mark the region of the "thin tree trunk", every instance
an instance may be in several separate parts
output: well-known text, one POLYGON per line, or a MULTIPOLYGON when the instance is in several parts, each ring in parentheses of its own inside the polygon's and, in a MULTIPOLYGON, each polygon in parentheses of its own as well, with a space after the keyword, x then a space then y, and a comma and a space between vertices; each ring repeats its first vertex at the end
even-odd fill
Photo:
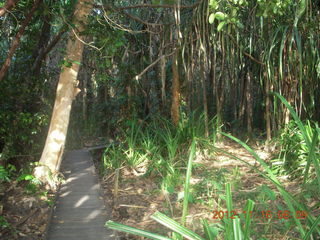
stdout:
POLYGON ((269 80, 266 75, 265 78, 266 85, 265 85, 266 103, 265 115, 266 117, 266 124, 267 140, 268 144, 271 140, 271 121, 270 104, 270 85, 269 80))
POLYGON ((35 69, 41 69, 41 65, 43 60, 44 60, 46 56, 54 47, 59 41, 64 33, 67 31, 67 28, 64 26, 51 41, 48 45, 40 50, 38 55, 34 62, 32 67, 31 70, 34 71, 38 71, 35 69))
POLYGON ((180 6, 181 0, 177 0, 176 4, 174 6, 174 11, 176 26, 174 40, 175 42, 174 47, 174 51, 172 65, 172 71, 173 75, 172 84, 172 96, 171 115, 173 124, 176 126, 178 125, 180 117, 179 109, 180 105, 180 85, 179 72, 178 68, 179 66, 178 62, 179 56, 179 51, 181 44, 181 39, 182 35, 180 31, 180 6))
MULTIPOLYGON (((51 23, 51 18, 52 18, 50 14, 47 14, 43 16, 43 25, 41 31, 41 32, 38 43, 35 50, 34 49, 33 59, 37 60, 40 55, 41 55, 47 44, 50 38, 51 23)), ((42 61, 40 61, 36 66, 36 67, 32 69, 36 78, 39 77, 40 72, 42 63, 42 61)))
POLYGON ((40 166, 35 169, 35 175, 41 180, 45 182, 52 183, 49 177, 50 173, 54 174, 59 170, 61 158, 63 152, 68 128, 70 113, 73 101, 79 91, 78 86, 77 76, 79 69, 79 63, 82 58, 82 54, 84 46, 83 42, 78 39, 79 35, 84 29, 84 25, 86 22, 87 17, 93 5, 83 0, 79 0, 75 8, 74 23, 76 27, 70 34, 67 45, 65 60, 71 64, 71 67, 63 67, 60 76, 57 88, 56 97, 49 129, 45 145, 40 161, 40 166), (76 37, 74 33, 78 33, 76 37))
POLYGON ((3 79, 7 72, 10 66, 12 58, 15 52, 19 45, 21 37, 22 37, 25 31, 25 29, 31 20, 33 15, 35 11, 38 7, 42 1, 43 0, 36 0, 33 5, 32 9, 31 10, 22 24, 13 42, 12 43, 6 59, 0 71, 0 81, 3 79))
POLYGON ((202 90, 203 100, 204 116, 205 132, 205 136, 208 137, 209 135, 209 131, 208 116, 208 112, 207 95, 207 88, 206 83, 207 75, 207 71, 206 67, 208 63, 207 62, 207 57, 204 49, 203 56, 203 63, 201 67, 202 75, 202 90))
MULTIPOLYGON (((166 90, 165 92, 166 86, 166 61, 165 57, 162 57, 160 61, 160 70, 161 88, 161 95, 163 110, 166 105, 166 90)), ((159 57, 163 56, 165 54, 164 43, 165 40, 163 38, 160 49, 159 57)))
POLYGON ((82 101, 83 99, 82 104, 82 114, 85 128, 86 126, 87 128, 87 118, 88 120, 87 113, 87 108, 88 110, 87 103, 87 92, 88 82, 88 78, 89 78, 87 73, 86 73, 83 79, 83 86, 82 101))
POLYGON ((18 2, 20 0, 7 0, 4 6, 0 8, 0 16, 1 18, 4 14, 5 15, 6 12, 11 10, 11 8, 15 6, 18 2))
POLYGON ((253 101, 252 92, 252 88, 251 83, 252 85, 251 73, 248 71, 246 75, 247 75, 246 93, 246 110, 247 130, 249 135, 253 134, 252 133, 252 128, 253 110, 253 101))
POLYGON ((175 50, 175 52, 173 56, 172 69, 173 74, 172 87, 172 98, 171 115, 173 124, 176 126, 178 125, 180 116, 179 115, 179 108, 180 98, 179 100, 180 94, 180 84, 179 80, 178 63, 178 50, 175 50))

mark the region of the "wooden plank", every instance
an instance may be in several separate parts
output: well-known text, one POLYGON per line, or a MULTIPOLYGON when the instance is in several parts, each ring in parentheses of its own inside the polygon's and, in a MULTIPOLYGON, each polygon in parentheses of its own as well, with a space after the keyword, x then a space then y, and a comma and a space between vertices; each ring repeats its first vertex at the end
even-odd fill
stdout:
POLYGON ((106 221, 110 219, 109 217, 111 213, 106 207, 103 200, 97 174, 96 174, 91 156, 88 149, 69 152, 66 156, 62 163, 62 171, 66 179, 59 191, 55 208, 53 212, 51 221, 48 228, 46 239, 49 240, 102 240, 117 239, 113 231, 104 227, 106 221))

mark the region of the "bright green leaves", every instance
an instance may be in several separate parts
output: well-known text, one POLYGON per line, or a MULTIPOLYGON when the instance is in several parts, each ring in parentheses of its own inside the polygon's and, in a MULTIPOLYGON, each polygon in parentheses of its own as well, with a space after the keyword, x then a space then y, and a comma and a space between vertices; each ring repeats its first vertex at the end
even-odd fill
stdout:
POLYGON ((226 24, 226 23, 227 22, 223 21, 221 22, 220 22, 217 28, 217 31, 221 31, 222 29, 226 24))
POLYGON ((220 12, 215 12, 217 13, 212 13, 209 17, 209 23, 212 24, 213 24, 215 19, 216 19, 220 22, 219 23, 217 27, 217 31, 221 31, 223 27, 227 24, 229 19, 228 20, 228 16, 224 13, 220 12))
POLYGON ((223 30, 225 26, 230 25, 235 26, 239 28, 244 28, 243 24, 240 21, 240 17, 241 11, 240 13, 239 6, 242 5, 246 5, 247 3, 246 1, 242 0, 233 0, 233 5, 229 4, 225 5, 223 1, 210 0, 210 8, 213 13, 211 13, 208 20, 210 24, 214 24, 215 20, 217 20, 217 31, 221 31, 223 30), (219 11, 216 10, 221 10, 219 11))
POLYGON ((227 15, 221 12, 215 12, 217 13, 212 13, 209 17, 209 22, 211 25, 214 21, 214 19, 216 19, 220 21, 222 21, 226 19, 227 15))
POLYGON ((292 0, 259 0, 257 1, 258 5, 258 16, 261 16, 265 18, 270 17, 272 17, 276 15, 280 15, 288 14, 289 8, 292 4, 292 0))
POLYGON ((214 10, 218 9, 219 5, 219 1, 215 0, 210 0, 209 5, 212 10, 214 10))
POLYGON ((221 31, 226 25, 231 24, 239 28, 244 28, 243 24, 242 24, 238 18, 234 17, 231 16, 233 15, 228 15, 224 13, 220 12, 215 12, 217 13, 212 13, 209 17, 209 23, 212 24, 214 23, 215 19, 218 20, 217 31, 221 31))

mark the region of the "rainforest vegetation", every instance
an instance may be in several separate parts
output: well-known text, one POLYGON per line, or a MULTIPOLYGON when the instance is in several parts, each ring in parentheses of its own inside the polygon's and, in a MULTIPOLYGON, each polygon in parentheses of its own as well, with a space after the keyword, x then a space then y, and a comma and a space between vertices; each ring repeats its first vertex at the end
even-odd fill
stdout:
POLYGON ((0 6, 0 239, 43 239, 48 216, 43 209, 50 209, 54 203, 54 194, 63 177, 59 172, 64 153, 72 149, 101 146, 92 152, 97 170, 113 209, 111 220, 105 226, 119 231, 123 239, 132 239, 136 235, 156 239, 320 239, 320 23, 320 0, 113 0, 2 0, 0 6))

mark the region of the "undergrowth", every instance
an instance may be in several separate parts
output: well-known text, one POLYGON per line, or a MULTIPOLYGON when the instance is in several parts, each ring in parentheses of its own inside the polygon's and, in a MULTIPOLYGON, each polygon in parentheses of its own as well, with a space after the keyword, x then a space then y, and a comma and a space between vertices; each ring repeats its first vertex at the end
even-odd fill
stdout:
POLYGON ((215 121, 211 122, 211 135, 207 138, 205 137, 203 119, 197 119, 193 116, 188 119, 183 119, 177 127, 173 126, 168 120, 161 118, 148 119, 148 121, 130 120, 122 135, 119 139, 119 146, 111 145, 105 152, 103 156, 103 173, 124 167, 130 168, 138 175, 160 179, 159 187, 164 194, 173 194, 179 190, 183 201, 181 218, 179 222, 157 211, 151 218, 170 229, 171 233, 167 236, 163 236, 110 221, 105 225, 113 229, 130 233, 152 239, 214 239, 273 239, 268 233, 276 232, 287 235, 287 239, 316 239, 320 234, 320 216, 315 215, 317 206, 309 206, 310 198, 316 199, 320 196, 319 189, 310 190, 310 184, 317 182, 320 186, 319 141, 320 131, 318 125, 307 121, 303 123, 289 104, 281 95, 275 94, 290 111, 293 120, 283 131, 278 140, 281 148, 278 158, 270 163, 265 161, 249 146, 244 142, 226 133, 221 132, 221 134, 241 145, 256 161, 259 165, 252 165, 238 157, 214 146, 218 127, 215 121), (213 158, 215 153, 220 152, 232 159, 242 162, 265 179, 268 185, 264 184, 257 188, 254 192, 243 194, 241 199, 247 203, 242 206, 241 213, 235 211, 235 206, 239 207, 240 193, 234 198, 233 193, 242 187, 240 181, 241 172, 236 168, 231 171, 206 169, 199 172, 203 174, 202 181, 196 184, 191 184, 191 176, 201 168, 194 161, 200 153, 211 153, 213 158), (201 198, 201 203, 214 208, 216 219, 220 219, 221 223, 211 222, 206 219, 201 220, 202 228, 194 232, 189 229, 186 220, 188 213, 188 206, 195 201, 195 196, 206 196, 201 198), (304 193, 298 194, 289 192, 279 179, 279 175, 284 172, 294 177, 298 173, 303 175, 303 181, 304 193), (258 214, 266 221, 261 225, 254 221, 258 214), (275 164, 281 158, 282 164, 275 164), (279 224, 272 222, 276 218, 279 224))

